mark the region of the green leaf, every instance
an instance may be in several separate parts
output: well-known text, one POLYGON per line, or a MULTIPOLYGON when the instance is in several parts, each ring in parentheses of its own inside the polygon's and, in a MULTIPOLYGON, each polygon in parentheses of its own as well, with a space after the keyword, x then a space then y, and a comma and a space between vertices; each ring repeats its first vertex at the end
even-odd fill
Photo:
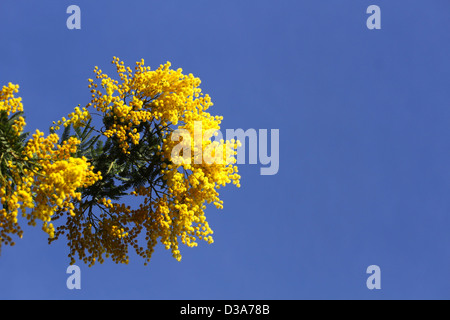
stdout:
POLYGON ((68 125, 64 128, 63 135, 62 133, 60 144, 62 145, 64 141, 67 141, 69 139, 70 135, 71 126, 70 124, 68 125))

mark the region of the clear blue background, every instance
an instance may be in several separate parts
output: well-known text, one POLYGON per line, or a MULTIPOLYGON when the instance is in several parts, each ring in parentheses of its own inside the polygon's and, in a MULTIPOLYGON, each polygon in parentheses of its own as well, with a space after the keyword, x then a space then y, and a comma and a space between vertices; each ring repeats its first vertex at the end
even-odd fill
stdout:
POLYGON ((68 114, 78 104, 85 105, 90 99, 87 79, 93 76, 94 65, 110 72, 112 56, 118 56, 131 66, 142 58, 154 68, 167 61, 201 78, 203 91, 211 95, 214 103, 211 113, 224 116, 223 129, 280 129, 280 170, 276 176, 260 176, 260 165, 241 165, 242 189, 231 186, 220 190, 226 208, 208 210, 207 217, 215 233, 215 244, 181 249, 183 258, 179 263, 160 245, 147 268, 139 257, 132 255, 130 265, 117 265, 111 262, 89 268, 81 262, 81 290, 66 289, 68 249, 64 240, 48 246, 46 234, 38 228, 25 227, 24 238, 13 247, 4 247, 0 259, 0 299, 427 299, 450 299, 450 80, 450 2, 446 0, 418 1, 355 0, 259 1, 47 1, 3 0, 0 4, 0 84, 19 83, 27 117, 27 131, 46 130, 52 122, 68 114), (369 291, 366 286, 366 268, 373 264, 380 266, 382 290, 369 291), (382 30, 368 30, 366 8, 372 4, 380 5, 382 16, 382 30), (66 9, 71 3, 81 7, 81 30, 68 30, 66 9))

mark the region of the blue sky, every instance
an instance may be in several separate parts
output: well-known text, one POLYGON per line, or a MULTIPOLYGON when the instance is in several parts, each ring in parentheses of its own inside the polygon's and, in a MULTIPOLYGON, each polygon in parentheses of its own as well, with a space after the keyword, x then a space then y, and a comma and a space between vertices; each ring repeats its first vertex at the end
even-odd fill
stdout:
POLYGON ((129 65, 142 58, 153 68, 170 60, 174 66, 201 78, 203 91, 210 94, 214 103, 211 113, 224 116, 223 129, 280 129, 280 170, 275 176, 259 175, 260 165, 241 165, 242 188, 229 187, 220 190, 226 208, 207 210, 207 218, 214 231, 215 244, 181 249, 183 259, 179 263, 160 245, 146 268, 139 257, 132 255, 130 265, 119 265, 109 262, 89 268, 80 262, 82 290, 66 289, 68 251, 64 239, 49 246, 45 234, 38 228, 25 227, 24 238, 13 247, 4 247, 0 259, 0 299, 450 299, 450 291, 450 97, 450 40, 448 15, 450 4, 447 0, 419 1, 354 0, 292 1, 83 1, 1 1, 0 8, 0 85, 10 82, 19 84, 26 114, 27 130, 46 129, 52 121, 68 114, 77 104, 86 105, 90 97, 87 81, 96 65, 108 72, 113 55, 118 56, 129 65), (81 30, 68 30, 66 8, 73 3, 81 7, 81 30), (381 30, 368 30, 366 8, 373 3, 381 8, 381 30), (381 269, 381 290, 368 290, 366 268, 377 264, 381 269))

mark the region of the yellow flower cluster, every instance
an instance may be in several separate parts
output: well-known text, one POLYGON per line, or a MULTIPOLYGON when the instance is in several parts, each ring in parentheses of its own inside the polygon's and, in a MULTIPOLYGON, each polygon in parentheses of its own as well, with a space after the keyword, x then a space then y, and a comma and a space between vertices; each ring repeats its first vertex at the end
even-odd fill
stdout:
MULTIPOLYGON (((21 97, 14 97, 14 93, 18 93, 19 85, 15 85, 11 83, 8 83, 8 86, 4 86, 0 92, 0 112, 6 112, 6 115, 9 116, 17 112, 23 112, 23 106, 21 97)), ((25 121, 23 117, 19 117, 19 119, 14 121, 13 129, 18 136, 22 132, 25 125, 25 121)))
POLYGON ((8 86, 3 86, 2 90, 0 92, 0 111, 6 111, 7 115, 21 111, 23 111, 22 99, 19 97, 15 98, 13 93, 18 93, 19 85, 15 85, 11 83, 8 83, 8 86))
POLYGON ((212 231, 205 217, 206 204, 211 203, 218 208, 223 208, 223 203, 219 197, 218 189, 232 182, 239 187, 239 177, 234 157, 238 141, 213 141, 204 138, 199 142, 191 140, 192 153, 189 162, 175 162, 172 158, 172 150, 178 142, 172 140, 172 135, 175 129, 187 130, 193 138, 196 125, 200 123, 202 134, 209 130, 219 130, 222 117, 210 115, 207 111, 213 104, 209 95, 203 95, 200 86, 201 80, 191 75, 182 74, 182 69, 172 70, 169 62, 154 70, 144 66, 143 60, 137 62, 134 71, 129 67, 125 67, 123 62, 114 56, 113 62, 120 80, 115 80, 102 72, 97 66, 94 70, 97 81, 89 79, 89 85, 92 95, 91 101, 82 112, 84 116, 72 117, 68 120, 63 119, 59 124, 72 124, 79 127, 87 126, 88 114, 92 108, 103 117, 105 127, 100 130, 106 138, 115 138, 123 155, 129 155, 133 146, 138 145, 145 139, 144 133, 160 138, 158 148, 155 152, 160 159, 158 177, 149 178, 148 183, 132 190, 131 194, 142 199, 138 208, 132 208, 122 203, 103 198, 98 200, 97 204, 101 209, 95 220, 84 214, 90 209, 82 204, 75 216, 69 218, 68 224, 57 231, 57 236, 67 232, 71 251, 70 255, 73 264, 75 254, 91 265, 96 261, 103 262, 103 254, 119 263, 128 263, 128 249, 129 245, 148 262, 154 250, 155 245, 159 242, 169 249, 177 260, 181 259, 179 242, 191 247, 197 246, 197 240, 203 240, 209 243, 213 242, 212 231), (223 157, 223 161, 208 163, 197 158, 207 151, 214 157, 223 157), (145 232, 144 246, 139 245, 138 236, 145 232), (152 130, 145 132, 139 129, 142 123, 152 130))
POLYGON ((54 122, 52 123, 56 125, 50 128, 53 130, 58 130, 60 129, 60 125, 62 124, 66 127, 72 124, 74 128, 81 126, 82 126, 81 123, 84 123, 90 119, 91 119, 91 116, 87 109, 85 108, 80 109, 79 107, 76 107, 74 112, 73 112, 68 115, 68 120, 64 117, 60 120, 58 122, 54 122))
POLYGON ((53 215, 57 212, 67 212, 73 216, 75 207, 72 201, 81 200, 81 195, 80 188, 86 188, 102 178, 100 173, 93 173, 93 167, 89 163, 85 157, 79 158, 70 156, 77 151, 77 145, 81 142, 75 138, 71 137, 61 145, 56 146, 59 139, 58 134, 51 134, 45 139, 42 132, 37 131, 26 145, 25 154, 30 158, 36 158, 39 169, 39 175, 34 176, 31 192, 36 193, 35 202, 36 204, 32 212, 26 216, 33 224, 36 218, 44 221, 44 230, 49 233, 51 239, 54 235, 54 229, 52 224, 48 225, 53 215))
MULTIPOLYGON (((0 245, 5 244, 15 245, 10 235, 16 234, 21 238, 23 233, 18 223, 18 211, 21 201, 24 206, 32 206, 33 202, 30 198, 29 189, 26 182, 27 177, 23 177, 15 170, 14 165, 11 160, 4 161, 6 150, 5 146, 1 145, 1 168, 2 179, 0 183, 0 200, 2 207, 0 211, 0 245), (21 184, 17 184, 16 181, 22 181, 22 177, 26 180, 21 184), (7 176, 8 172, 10 176, 7 176)), ((4 112, 8 116, 17 112, 23 111, 23 106, 20 97, 15 98, 14 94, 18 92, 19 86, 9 83, 8 86, 3 86, 0 92, 0 112, 4 112)), ((20 135, 24 124, 22 122, 22 116, 19 123, 15 123, 14 132, 16 136, 20 135)), ((9 144, 13 137, 3 137, 9 144)), ((15 157, 20 157, 16 154, 12 154, 11 149, 10 153, 15 157)))
MULTIPOLYGON (((56 212, 67 212, 73 214, 74 207, 73 201, 80 198, 81 194, 79 189, 87 187, 101 179, 101 175, 92 171, 93 167, 89 163, 86 158, 77 158, 70 156, 77 151, 77 145, 81 142, 74 138, 65 141, 62 145, 58 145, 59 138, 57 134, 51 134, 44 138, 44 134, 38 130, 26 144, 20 154, 13 150, 2 148, 1 158, 10 156, 15 160, 6 162, 7 169, 2 172, 2 176, 7 177, 0 185, 0 199, 2 206, 0 213, 0 244, 13 244, 10 234, 16 234, 22 238, 22 232, 18 222, 18 214, 20 208, 23 217, 27 218, 29 224, 36 225, 36 219, 43 221, 43 230, 53 237, 55 231, 51 219, 56 212)), ((1 111, 6 111, 8 115, 24 109, 20 98, 14 98, 13 93, 18 92, 18 87, 10 84, 0 92, 0 105, 1 111)), ((14 131, 19 137, 22 133, 25 122, 21 116, 13 126, 14 131)))
POLYGON ((17 135, 21 135, 19 134, 23 132, 23 129, 25 126, 26 125, 25 120, 21 115, 18 120, 14 120, 14 125, 12 127, 14 130, 16 134, 17 135))

